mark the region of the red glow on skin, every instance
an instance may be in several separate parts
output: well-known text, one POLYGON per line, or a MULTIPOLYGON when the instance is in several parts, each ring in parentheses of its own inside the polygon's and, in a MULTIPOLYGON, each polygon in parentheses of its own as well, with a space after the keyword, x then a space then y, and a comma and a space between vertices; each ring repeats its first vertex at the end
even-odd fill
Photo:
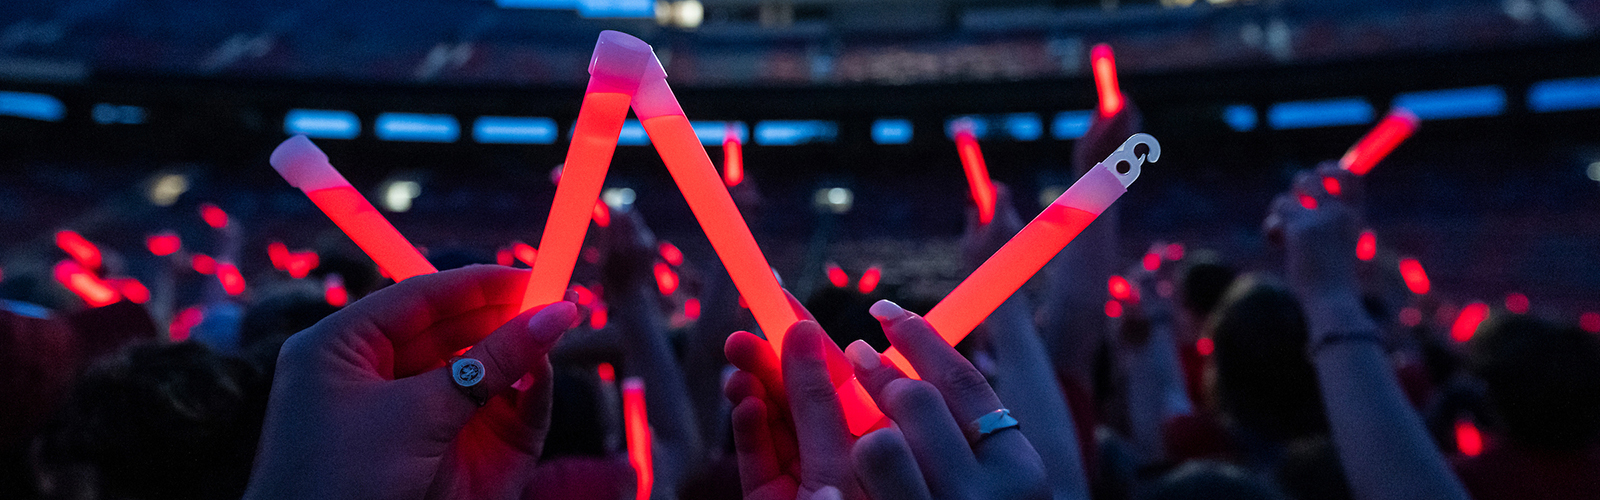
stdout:
POLYGON ((1521 293, 1514 292, 1505 297, 1505 306, 1508 311, 1515 314, 1525 314, 1530 310, 1531 303, 1528 297, 1521 293))
POLYGON ((1482 453, 1484 446, 1484 439, 1480 432, 1470 420, 1462 419, 1456 422, 1454 426, 1454 432, 1457 446, 1461 453, 1469 457, 1475 457, 1482 453))
POLYGON ((521 262, 531 268, 536 260, 537 256, 537 250, 530 245, 520 242, 513 243, 512 253, 516 260, 521 262))
POLYGON ((1156 253, 1148 253, 1143 256, 1141 264, 1146 271, 1155 271, 1159 269, 1161 261, 1160 255, 1156 253))
POLYGON ((1579 326, 1585 331, 1591 333, 1600 333, 1600 312, 1589 311, 1581 314, 1579 320, 1579 326))
POLYGON ((611 215, 609 207, 602 202, 598 201, 592 210, 592 218, 595 224, 602 228, 609 227, 611 219, 611 215))
POLYGON ((594 302, 597 297, 595 293, 588 289, 588 288, 578 284, 573 284, 570 289, 574 292, 577 297, 577 304, 579 305, 586 306, 594 302))
POLYGON ((56 233, 55 240, 57 246, 67 253, 71 258, 84 268, 91 271, 99 269, 102 263, 101 251, 93 244, 76 232, 71 230, 61 230, 56 233))
POLYGON ((377 211, 355 188, 348 185, 311 191, 306 193, 313 203, 321 210, 379 266, 381 272, 397 282, 419 275, 437 272, 436 268, 377 211))
POLYGON ((1112 318, 1120 318, 1123 313, 1123 306, 1121 302, 1116 300, 1108 300, 1105 305, 1104 311, 1107 317, 1112 318))
POLYGON ((1452 339, 1458 342, 1466 342, 1473 336, 1481 323, 1489 317, 1489 306, 1482 302, 1475 302, 1462 307, 1451 328, 1452 339))
POLYGON ((871 294, 877 287, 881 280, 881 268, 877 266, 873 266, 864 272, 858 283, 858 290, 863 294, 871 294))
POLYGON ((119 292, 75 261, 64 260, 57 263, 54 267, 53 272, 55 279, 81 299, 90 307, 101 307, 118 302, 121 298, 119 292))
POLYGON ((694 320, 700 318, 702 313, 700 301, 696 298, 688 298, 684 304, 684 316, 689 319, 694 320))
POLYGON ((1423 318, 1423 314, 1419 309, 1412 307, 1404 307, 1399 314, 1399 320, 1402 325, 1408 327, 1414 327, 1420 324, 1423 318))
POLYGON ((1338 196, 1342 193, 1342 187, 1339 181, 1332 177, 1323 177, 1322 182, 1325 191, 1331 195, 1338 196))
POLYGON ((1164 252, 1163 258, 1168 261, 1178 261, 1182 260, 1185 254, 1185 248, 1183 244, 1179 243, 1168 244, 1164 252))
POLYGON ((1091 57, 1092 67, 1099 99, 1099 109, 1101 117, 1110 117, 1121 111, 1124 105, 1122 95, 1120 91, 1113 52, 1110 46, 1102 43, 1094 45, 1091 50, 1091 57))
POLYGON ((1376 257, 1377 249, 1377 245, 1374 231, 1369 230, 1364 230, 1359 237, 1356 249, 1356 255, 1360 261, 1369 261, 1376 257))
POLYGON ((988 172, 987 167, 977 140, 969 128, 963 127, 955 132, 954 137, 969 186, 970 194, 977 208, 980 225, 991 223, 995 212, 996 193, 988 172))
POLYGON ((289 256, 289 251, 284 243, 276 241, 268 243, 267 250, 269 260, 275 269, 283 270, 286 269, 289 256))
POLYGON ((846 272, 840 268, 837 264, 830 262, 825 264, 825 272, 830 283, 837 288, 843 288, 849 285, 849 278, 846 272))
POLYGON ((679 278, 676 272, 672 270, 670 266, 663 262, 658 262, 653 265, 653 273, 655 277, 658 289, 662 295, 670 295, 677 290, 679 283, 679 278))
POLYGON ((502 248, 496 251, 496 263, 499 265, 509 267, 515 263, 515 259, 512 250, 508 248, 502 248))
POLYGON ((606 310, 603 306, 592 308, 590 318, 590 328, 594 330, 599 330, 604 328, 608 322, 608 315, 606 310))
POLYGON ((597 365, 597 374, 600 380, 607 383, 611 383, 615 382, 615 371, 614 366, 609 363, 602 362, 597 365))
POLYGON ((284 270, 293 278, 298 279, 304 278, 309 275, 310 271, 316 268, 320 265, 320 257, 314 252, 309 251, 305 252, 294 252, 289 255, 285 264, 284 270))
POLYGON ((1118 300, 1128 300, 1132 295, 1132 286, 1124 277, 1117 275, 1113 275, 1108 281, 1108 291, 1112 298, 1118 300))
POLYGON ((202 218, 209 226, 219 229, 226 227, 229 221, 227 213, 214 204, 208 203, 202 203, 199 207, 199 212, 202 218))
POLYGON ((198 273, 205 275, 211 275, 216 273, 217 267, 217 263, 214 258, 204 254, 194 254, 191 258, 191 267, 198 273))
POLYGON ((652 444, 645 399, 643 378, 629 376, 622 384, 625 431, 630 464, 634 467, 636 474, 636 500, 648 500, 653 485, 652 444))
POLYGON ((230 263, 219 263, 216 267, 216 275, 225 292, 231 296, 236 296, 242 294, 245 290, 246 286, 245 281, 240 272, 234 264, 230 263))
POLYGON ((1318 203, 1314 197, 1303 193, 1297 195, 1300 205, 1306 209, 1311 210, 1317 209, 1318 203))
POLYGON ((191 306, 178 312, 169 326, 169 339, 174 342, 181 342, 187 340, 190 336, 192 328, 198 325, 202 321, 204 316, 203 311, 199 306, 191 306))
POLYGON ((333 307, 342 307, 348 304, 349 298, 348 292, 344 284, 342 277, 336 274, 330 274, 324 280, 324 297, 326 302, 333 307))
POLYGON ((1408 288, 1414 293, 1419 295, 1428 293, 1431 287, 1430 282, 1420 262, 1414 258, 1404 258, 1399 261, 1399 270, 1408 288))
POLYGON ((130 278, 114 280, 117 290, 128 300, 137 304, 144 304, 150 300, 151 295, 147 287, 136 279, 130 278))
POLYGON ((675 266, 679 266, 683 264, 684 260, 684 256, 680 249, 668 242, 663 241, 658 246, 659 255, 669 264, 675 266))
POLYGON ((1195 346, 1197 353, 1203 356, 1209 356, 1214 353, 1215 345, 1213 340, 1208 337, 1201 337, 1196 342, 1195 346))
POLYGON ((724 185, 731 187, 742 183, 744 176, 744 170, 742 160, 742 147, 736 134, 729 133, 723 144, 724 162, 724 185))
POLYGON ((175 253, 181 249, 181 240, 177 235, 170 232, 164 232, 147 236, 146 241, 147 247, 152 254, 158 256, 166 256, 175 253))
POLYGON ((1418 119, 1411 113, 1402 109, 1392 111, 1371 131, 1357 142, 1339 161, 1340 166, 1358 176, 1364 175, 1414 132, 1419 125, 1418 119))

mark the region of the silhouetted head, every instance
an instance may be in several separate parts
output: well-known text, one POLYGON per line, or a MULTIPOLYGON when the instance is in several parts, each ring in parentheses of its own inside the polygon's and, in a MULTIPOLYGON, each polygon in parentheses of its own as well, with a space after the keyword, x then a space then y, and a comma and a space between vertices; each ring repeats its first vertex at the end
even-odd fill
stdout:
POLYGON ((1484 381, 1493 410, 1503 422, 1507 437, 1522 445, 1539 450, 1560 451, 1581 449, 1591 445, 1600 437, 1600 340, 1573 327, 1555 325, 1527 316, 1502 314, 1490 319, 1469 343, 1469 363, 1472 371, 1484 381))
POLYGON ((1213 398, 1232 423, 1275 441, 1283 441, 1326 432, 1326 424, 1320 392, 1314 369, 1306 356, 1307 326, 1299 303, 1284 286, 1262 275, 1248 275, 1240 278, 1228 289, 1207 327, 1207 332, 1216 346, 1209 365, 1214 374, 1213 398))

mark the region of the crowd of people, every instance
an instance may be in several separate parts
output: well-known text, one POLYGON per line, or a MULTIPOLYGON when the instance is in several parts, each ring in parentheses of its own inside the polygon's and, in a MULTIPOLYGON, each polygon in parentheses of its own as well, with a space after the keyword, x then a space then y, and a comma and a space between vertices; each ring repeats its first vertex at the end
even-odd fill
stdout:
MULTIPOLYGON (((440 272, 391 283, 368 261, 327 255, 301 278, 255 279, 247 302, 213 279, 199 292, 198 320, 175 310, 170 278, 147 298, 96 305, 54 275, 7 270, 0 289, 0 498, 90 499, 341 498, 715 499, 1194 498, 1297 499, 1600 498, 1600 339, 1574 326, 1495 308, 1461 340, 1427 322, 1401 322, 1399 310, 1430 307, 1427 297, 1396 288, 1389 263, 1356 258, 1364 215, 1362 179, 1329 163, 1302 173, 1263 211, 1262 235, 1282 254, 1277 266, 1246 270, 1218 253, 1160 241, 1147 256, 1120 256, 1115 207, 1085 231, 1027 287, 1010 297, 966 340, 952 347, 919 315, 940 298, 830 286, 790 302, 801 317, 774 351, 717 262, 679 270, 696 291, 692 319, 657 283, 662 253, 641 212, 613 209, 605 227, 592 227, 567 300, 521 312, 527 265, 498 265, 490 249, 434 249, 429 256, 440 272), (649 428, 648 475, 629 459, 618 379, 643 381, 649 428), (835 385, 851 373, 887 419, 861 435, 851 432, 835 385), (893 346, 911 363, 914 378, 880 353, 893 346)), ((970 215, 959 249, 973 269, 1020 230, 1024 222, 1006 186, 998 185, 997 213, 987 224, 970 215)), ((1081 175, 1139 128, 1138 111, 1130 105, 1079 139, 1072 161, 1081 175)), ((734 198, 749 204, 760 197, 746 184, 734 198)), ((116 259, 107 260, 85 271, 109 276, 116 259)), ((236 241, 238 228, 223 223, 222 241, 236 241)))

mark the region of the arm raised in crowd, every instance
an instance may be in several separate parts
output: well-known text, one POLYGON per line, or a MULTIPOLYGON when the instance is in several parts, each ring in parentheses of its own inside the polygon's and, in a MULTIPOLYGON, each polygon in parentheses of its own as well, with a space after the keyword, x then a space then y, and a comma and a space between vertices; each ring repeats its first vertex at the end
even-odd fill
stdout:
POLYGON ((1164 425, 1171 418, 1193 412, 1193 405, 1185 391, 1185 381, 1177 349, 1176 309, 1172 299, 1160 293, 1160 283, 1172 266, 1165 266, 1153 272, 1145 270, 1141 265, 1136 265, 1125 274, 1135 293, 1132 299, 1124 302, 1124 310, 1120 324, 1119 351, 1126 374, 1129 434, 1145 463, 1156 463, 1165 459, 1164 425))

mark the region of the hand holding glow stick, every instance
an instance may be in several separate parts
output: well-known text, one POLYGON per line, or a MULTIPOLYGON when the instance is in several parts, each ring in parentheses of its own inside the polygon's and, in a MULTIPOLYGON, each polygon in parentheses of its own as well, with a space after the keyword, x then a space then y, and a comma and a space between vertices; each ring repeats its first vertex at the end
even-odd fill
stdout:
POLYGON ((652 437, 647 414, 643 379, 636 377, 627 377, 622 384, 625 431, 629 461, 636 471, 636 500, 648 500, 653 484, 652 437))
POLYGON ((954 137, 958 150, 958 154, 963 165, 972 198, 977 208, 980 225, 991 223, 995 212, 996 193, 988 172, 985 161, 973 130, 973 124, 968 120, 961 120, 954 124, 954 137))
POLYGON ((290 184, 300 189, 346 234, 393 279, 398 282, 417 275, 434 273, 438 270, 408 241, 330 164, 327 156, 303 135, 297 135, 283 142, 272 154, 269 162, 290 184))
POLYGON ((601 189, 634 93, 654 56, 648 45, 634 37, 615 31, 603 31, 599 37, 589 68, 591 74, 549 215, 539 245, 540 253, 521 304, 523 310, 560 301, 566 291, 590 221, 594 216, 601 189))
POLYGON ((1414 132, 1420 126, 1420 120, 1416 115, 1403 108, 1395 108, 1386 115, 1384 119, 1345 153, 1339 161, 1340 166, 1358 176, 1364 175, 1414 132))
POLYGON ((1110 117, 1121 111, 1124 104, 1118 81, 1113 51, 1107 43, 1095 44, 1091 49, 1091 64, 1099 99, 1099 112, 1102 117, 1110 117))
MULTIPOLYGON (((963 339, 1005 300, 1013 294, 1125 192, 1127 186, 1137 179, 1145 162, 1157 162, 1161 153, 1160 145, 1153 136, 1141 133, 1133 135, 1108 157, 1090 170, 925 315, 925 319, 952 346, 963 339), (1148 147, 1148 153, 1142 155, 1135 152, 1140 144, 1148 147)), ((915 371, 903 355, 892 347, 883 354, 909 376, 916 377, 915 371)))

